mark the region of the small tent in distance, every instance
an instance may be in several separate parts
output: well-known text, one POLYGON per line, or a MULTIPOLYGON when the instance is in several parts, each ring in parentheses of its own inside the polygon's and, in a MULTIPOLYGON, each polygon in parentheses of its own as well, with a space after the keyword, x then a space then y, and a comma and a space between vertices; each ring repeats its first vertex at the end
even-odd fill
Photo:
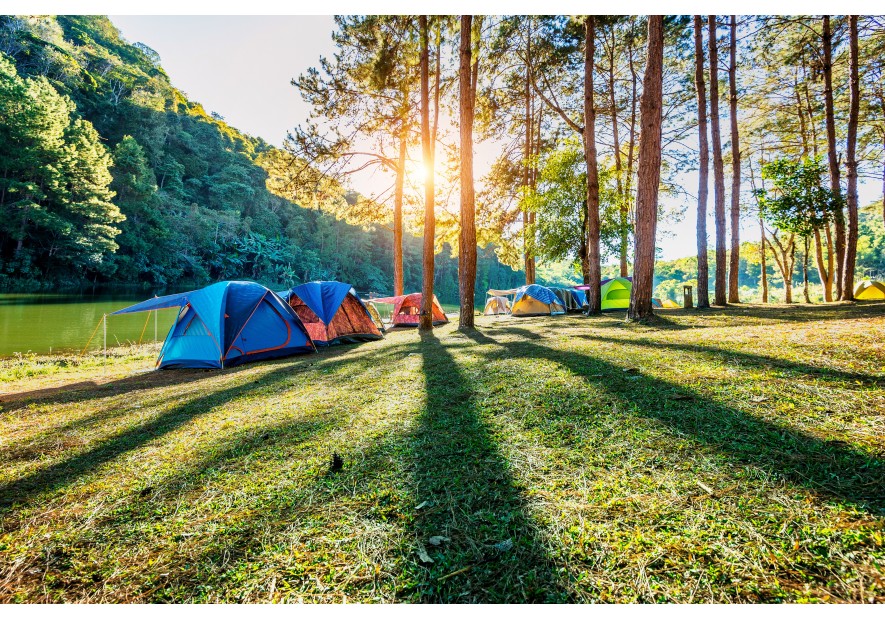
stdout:
POLYGON ((300 319, 279 296, 257 283, 241 281, 224 281, 198 290, 151 299, 112 313, 121 314, 178 307, 179 313, 164 343, 156 364, 158 368, 224 368, 247 362, 313 352, 315 347, 300 319))
POLYGON ((882 282, 869 280, 863 280, 858 286, 855 291, 854 296, 856 300, 885 300, 885 286, 882 282))
POLYGON ((609 310, 628 309, 632 287, 632 279, 623 277, 619 277, 601 281, 601 311, 609 310))
MULTIPOLYGON (((382 298, 377 298, 370 300, 374 303, 392 304, 391 321, 392 326, 415 327, 419 325, 423 295, 419 293, 412 294, 382 298)), ((448 319, 434 294, 432 306, 432 325, 438 325, 448 323, 448 319)))
POLYGON ((501 296, 489 296, 485 304, 483 315, 505 315, 510 313, 511 307, 509 300, 505 297, 501 296))
POLYGON ((335 281, 313 281, 296 286, 280 295, 300 318, 314 343, 320 346, 376 340, 383 338, 383 333, 351 285, 335 281))
POLYGON ((512 308, 512 316, 529 316, 558 315, 565 314, 565 309, 556 294, 548 288, 535 284, 521 287, 516 294, 512 308))

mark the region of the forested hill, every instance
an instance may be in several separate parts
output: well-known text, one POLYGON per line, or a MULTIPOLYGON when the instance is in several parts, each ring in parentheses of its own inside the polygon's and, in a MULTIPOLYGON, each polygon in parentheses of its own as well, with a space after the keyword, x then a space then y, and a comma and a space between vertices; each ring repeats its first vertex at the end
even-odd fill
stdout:
MULTIPOLYGON (((138 284, 152 290, 238 278, 253 279, 275 287, 313 279, 337 279, 353 283, 360 291, 392 292, 392 233, 382 226, 367 230, 344 223, 321 211, 303 208, 268 191, 261 158, 274 150, 264 141, 243 134, 172 86, 156 52, 143 44, 126 42, 108 18, 99 16, 18 17, 0 16, 0 265, 0 287, 36 289, 76 286, 88 283, 138 284)), ((524 275, 500 264, 491 248, 480 252, 477 290, 523 284, 524 275)), ((457 263, 446 250, 437 259, 437 294, 443 302, 457 300, 457 263)), ((405 290, 420 290, 421 240, 407 235, 404 241, 405 290)))

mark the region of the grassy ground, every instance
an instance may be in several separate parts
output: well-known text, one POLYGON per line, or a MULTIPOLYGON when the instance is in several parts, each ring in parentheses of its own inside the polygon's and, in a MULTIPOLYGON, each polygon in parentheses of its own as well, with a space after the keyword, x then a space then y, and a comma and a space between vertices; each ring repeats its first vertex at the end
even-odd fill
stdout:
POLYGON ((108 368, 97 359, 29 358, 0 363, 0 601, 513 601, 885 601, 885 303, 852 305, 735 308, 705 311, 664 311, 649 325, 626 325, 619 317, 481 318, 478 331, 459 334, 451 324, 424 338, 414 331, 396 331, 383 341, 221 371, 140 372, 153 363, 151 347, 116 351, 108 368), (328 471, 333 451, 344 459, 342 472, 328 471))

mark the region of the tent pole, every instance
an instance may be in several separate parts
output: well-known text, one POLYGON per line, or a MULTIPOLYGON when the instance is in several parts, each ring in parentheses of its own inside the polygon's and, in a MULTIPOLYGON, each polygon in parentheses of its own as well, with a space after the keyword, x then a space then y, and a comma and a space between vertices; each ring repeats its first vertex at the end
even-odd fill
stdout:
POLYGON ((103 340, 104 362, 105 369, 106 371, 107 357, 107 314, 105 313, 103 317, 103 340))
POLYGON ((157 340, 157 313, 155 310, 154 315, 154 344, 156 344, 157 340))

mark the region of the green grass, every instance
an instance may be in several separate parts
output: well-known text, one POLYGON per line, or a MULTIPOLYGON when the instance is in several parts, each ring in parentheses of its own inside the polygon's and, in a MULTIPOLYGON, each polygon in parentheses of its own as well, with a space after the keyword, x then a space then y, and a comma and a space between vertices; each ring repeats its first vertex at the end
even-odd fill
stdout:
POLYGON ((149 372, 156 350, 149 346, 115 352, 108 367, 98 358, 25 358, 0 364, 0 602, 475 601, 885 602, 885 303, 819 306, 743 306, 705 311, 662 311, 650 324, 624 324, 622 317, 478 318, 479 331, 460 333, 450 324, 423 338, 415 330, 393 332, 383 341, 226 370, 149 372), (345 459, 341 473, 328 471, 333 451, 345 459))

